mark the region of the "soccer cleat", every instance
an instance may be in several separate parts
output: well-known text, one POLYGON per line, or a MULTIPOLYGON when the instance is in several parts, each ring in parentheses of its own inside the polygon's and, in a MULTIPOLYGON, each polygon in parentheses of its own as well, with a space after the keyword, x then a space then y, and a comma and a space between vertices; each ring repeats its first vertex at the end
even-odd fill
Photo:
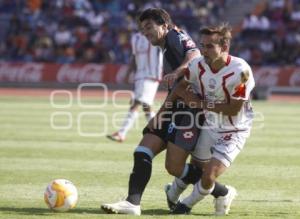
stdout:
POLYGON ((167 183, 169 184, 166 184, 164 188, 167 200, 167 202, 168 206, 171 211, 175 208, 176 204, 177 203, 172 202, 169 198, 168 193, 171 188, 172 184, 171 183, 167 183))
POLYGON ((116 132, 110 135, 107 135, 106 137, 111 140, 118 142, 120 142, 120 143, 124 141, 126 139, 120 135, 119 132, 116 132))
POLYGON ((141 215, 141 210, 140 205, 134 205, 129 202, 125 200, 116 203, 110 204, 105 204, 101 205, 101 209, 107 213, 110 214, 120 214, 137 215, 141 215))
POLYGON ((215 215, 217 216, 221 216, 226 215, 229 213, 231 204, 233 200, 237 195, 237 192, 235 188, 231 186, 226 186, 228 190, 228 194, 224 196, 220 196, 220 197, 214 199, 215 209, 215 215))
POLYGON ((191 210, 192 209, 188 207, 184 204, 179 201, 178 201, 174 208, 171 212, 171 214, 186 214, 184 215, 190 214, 191 210))

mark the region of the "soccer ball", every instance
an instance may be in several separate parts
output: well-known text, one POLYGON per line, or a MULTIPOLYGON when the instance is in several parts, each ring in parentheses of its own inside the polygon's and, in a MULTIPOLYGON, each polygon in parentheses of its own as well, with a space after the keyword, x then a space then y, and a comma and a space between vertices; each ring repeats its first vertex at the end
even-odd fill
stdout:
POLYGON ((78 200, 78 195, 77 190, 73 183, 71 181, 64 179, 56 179, 49 183, 44 193, 44 199, 49 208, 55 210, 55 211, 64 212, 75 207, 78 200))

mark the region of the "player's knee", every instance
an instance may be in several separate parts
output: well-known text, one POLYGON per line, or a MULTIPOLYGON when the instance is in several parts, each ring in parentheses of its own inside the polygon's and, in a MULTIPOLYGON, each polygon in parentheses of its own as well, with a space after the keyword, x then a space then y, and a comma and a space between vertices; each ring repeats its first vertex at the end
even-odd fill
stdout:
POLYGON ((216 177, 214 173, 215 172, 209 171, 204 171, 201 179, 202 184, 203 188, 207 189, 211 188, 211 187, 214 183, 216 179, 216 177))

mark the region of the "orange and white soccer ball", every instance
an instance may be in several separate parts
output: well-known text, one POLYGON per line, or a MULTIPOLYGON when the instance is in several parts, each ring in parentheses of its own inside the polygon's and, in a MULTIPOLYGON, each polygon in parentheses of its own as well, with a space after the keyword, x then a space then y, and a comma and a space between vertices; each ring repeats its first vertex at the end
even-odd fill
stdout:
POLYGON ((49 208, 55 210, 55 211, 64 212, 75 207, 77 203, 78 199, 78 193, 76 188, 72 182, 68 180, 64 179, 56 179, 49 183, 44 193, 44 199, 49 208))

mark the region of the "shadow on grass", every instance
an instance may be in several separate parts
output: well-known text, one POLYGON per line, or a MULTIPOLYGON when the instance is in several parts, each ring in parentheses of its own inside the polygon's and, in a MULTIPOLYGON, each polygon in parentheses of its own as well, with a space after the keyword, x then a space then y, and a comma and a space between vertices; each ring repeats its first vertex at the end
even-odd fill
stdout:
MULTIPOLYGON (((152 216, 156 215, 157 216, 161 215, 162 216, 166 216, 168 215, 172 217, 177 216, 181 216, 179 215, 170 214, 170 211, 165 209, 148 209, 146 210, 142 210, 142 215, 147 215, 152 216)), ((212 216, 212 214, 200 213, 193 213, 193 212, 189 215, 198 216, 212 216)))
MULTIPOLYGON (((8 207, 0 207, 0 211, 4 213, 10 214, 31 215, 48 216, 53 215, 60 214, 60 213, 46 208, 28 208, 8 207)), ((61 213, 61 214, 94 214, 102 215, 107 214, 107 213, 100 209, 94 208, 76 208, 69 211, 61 213)), ((171 215, 169 210, 165 209, 145 209, 147 210, 142 210, 142 215, 157 216, 161 215, 162 216, 166 216, 168 215, 173 216, 175 215, 171 215)), ((192 212, 192 215, 197 216, 212 216, 209 214, 193 214, 192 212)))
MULTIPOLYGON (((56 212, 52 210, 45 208, 27 208, 9 207, 0 207, 0 211, 2 212, 11 213, 15 213, 23 215, 43 215, 48 216, 54 214, 59 214, 59 212, 56 212)), ((66 212, 63 212, 63 214, 72 214, 76 213, 83 214, 104 214, 106 213, 99 209, 87 208, 76 208, 66 212)))

